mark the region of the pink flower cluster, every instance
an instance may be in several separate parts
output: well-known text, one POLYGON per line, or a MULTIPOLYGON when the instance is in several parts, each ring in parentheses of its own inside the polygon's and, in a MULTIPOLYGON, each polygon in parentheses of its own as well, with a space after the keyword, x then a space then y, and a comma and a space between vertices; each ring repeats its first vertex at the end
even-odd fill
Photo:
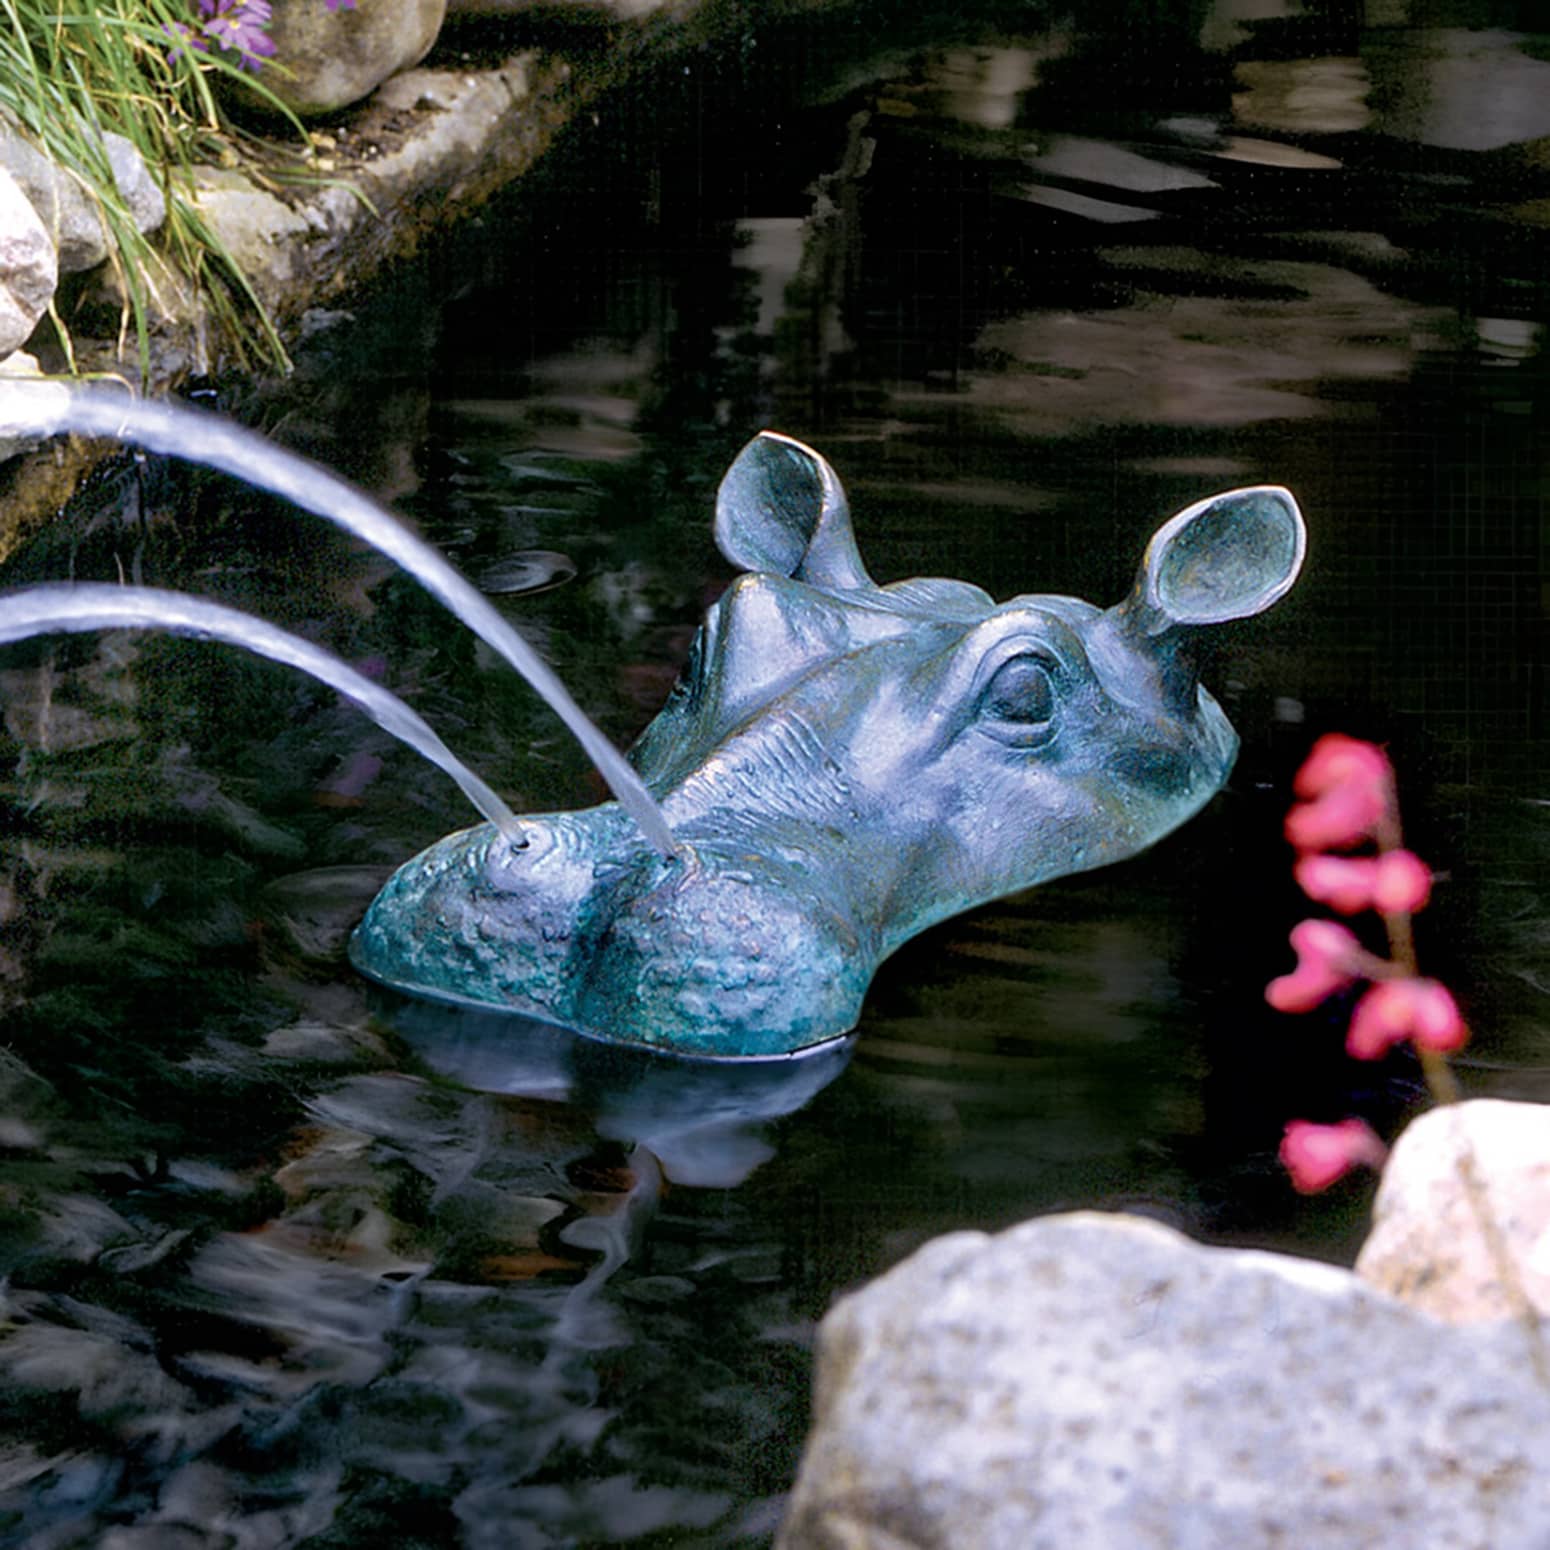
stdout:
POLYGON ((1374 1131, 1360 1118, 1348 1118, 1331 1126, 1295 1119, 1286 1125, 1279 1156, 1296 1189, 1303 1193, 1317 1193, 1329 1187, 1358 1164, 1380 1169, 1388 1152, 1374 1131))
MULTIPOLYGON (((1410 917, 1430 901, 1431 876, 1423 861, 1401 846, 1393 769, 1378 746, 1336 733, 1320 737, 1295 779, 1294 790, 1299 799, 1286 818, 1285 835, 1299 852, 1293 875, 1307 896, 1346 916, 1372 910, 1383 918, 1391 947, 1388 958, 1369 952, 1348 927, 1329 919, 1305 919, 1290 933, 1297 960, 1295 970, 1272 981, 1265 994, 1271 1006, 1288 1013, 1309 1012, 1335 993, 1363 979, 1372 983, 1355 1006, 1345 1044, 1352 1057, 1373 1061, 1406 1040, 1426 1054, 1442 1055, 1461 1048, 1469 1033, 1451 993, 1439 982, 1417 974, 1410 938, 1410 917), (1373 854, 1331 854, 1370 845, 1373 854)), ((1280 1153, 1297 1189, 1322 1190, 1356 1164, 1381 1165, 1383 1146, 1365 1123, 1352 1119, 1328 1127, 1295 1120, 1287 1126, 1280 1153)))

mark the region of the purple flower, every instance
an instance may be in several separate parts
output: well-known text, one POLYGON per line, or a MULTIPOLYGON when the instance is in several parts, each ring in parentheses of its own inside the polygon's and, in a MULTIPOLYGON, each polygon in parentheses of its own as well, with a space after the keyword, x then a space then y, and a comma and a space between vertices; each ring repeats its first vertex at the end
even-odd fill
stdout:
MULTIPOLYGON (((239 67, 257 71, 262 61, 275 55, 276 45, 268 33, 272 12, 271 0, 193 0, 199 19, 197 29, 181 23, 171 24, 166 30, 174 45, 168 55, 169 64, 194 51, 207 51, 211 39, 223 49, 237 52, 239 67)), ((358 0, 323 0, 329 13, 355 8, 358 0)))
POLYGON ((164 24, 164 30, 173 43, 173 47, 168 51, 167 58, 169 64, 175 63, 180 57, 191 57, 193 52, 206 51, 207 45, 203 37, 190 26, 182 23, 164 24))
POLYGON ((271 16, 270 0, 198 0, 202 31, 221 47, 238 53, 241 67, 255 71, 263 59, 273 56, 277 48, 267 31, 271 16))

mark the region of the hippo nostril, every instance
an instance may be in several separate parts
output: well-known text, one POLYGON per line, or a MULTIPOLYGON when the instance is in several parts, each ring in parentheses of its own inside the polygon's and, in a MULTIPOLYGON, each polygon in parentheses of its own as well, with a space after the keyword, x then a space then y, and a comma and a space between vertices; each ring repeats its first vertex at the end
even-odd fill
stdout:
POLYGON ((485 857, 484 874, 491 887, 502 888, 524 886, 532 867, 556 847, 554 832, 547 826, 523 819, 516 835, 499 834, 491 843, 485 857))
POLYGON ((523 860, 530 862, 537 861, 554 849, 557 842, 555 831, 548 825, 525 819, 521 821, 521 846, 515 848, 523 860))
POLYGON ((676 888, 681 888, 703 874, 704 869, 700 856, 692 846, 680 840, 678 853, 664 858, 665 866, 661 875, 676 888))

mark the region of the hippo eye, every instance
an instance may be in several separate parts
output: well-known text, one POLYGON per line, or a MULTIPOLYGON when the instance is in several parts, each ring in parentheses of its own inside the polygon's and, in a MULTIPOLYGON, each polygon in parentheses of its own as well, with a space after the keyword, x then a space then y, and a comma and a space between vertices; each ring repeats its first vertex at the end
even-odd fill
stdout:
POLYGON ((1003 741, 1028 746, 1043 740, 1052 730, 1056 699, 1050 664, 1046 658, 1032 653, 1023 653, 1010 658, 997 669, 980 697, 981 729, 1003 741))

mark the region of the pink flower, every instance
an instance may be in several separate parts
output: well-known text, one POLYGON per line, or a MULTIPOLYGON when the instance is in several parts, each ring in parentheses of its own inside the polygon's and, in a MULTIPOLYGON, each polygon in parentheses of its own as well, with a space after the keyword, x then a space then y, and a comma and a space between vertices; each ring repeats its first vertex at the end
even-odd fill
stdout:
POLYGON ((1379 1059, 1395 1044, 1411 1039, 1419 1048, 1443 1053, 1460 1049, 1468 1039, 1468 1029, 1449 990, 1434 979, 1412 977, 1385 981, 1371 987, 1357 1004, 1347 1033, 1346 1047, 1349 1054, 1358 1059, 1379 1059))
POLYGON ((1292 845, 1303 852, 1342 848, 1358 844, 1372 837, 1387 808, 1386 798, 1376 786, 1354 784, 1332 790, 1314 800, 1296 803, 1288 813, 1284 827, 1285 836, 1292 845))
POLYGON ((1315 853, 1300 857, 1294 867, 1294 875, 1298 884, 1311 899, 1328 905, 1340 913, 1350 915, 1372 907, 1377 879, 1378 861, 1374 858, 1352 858, 1315 853))
POLYGON ((1287 1123, 1279 1150, 1280 1160, 1289 1173, 1294 1188, 1303 1193, 1316 1193, 1327 1188, 1357 1165, 1381 1167, 1387 1153, 1381 1141, 1365 1122, 1356 1118, 1349 1118, 1333 1125, 1318 1124, 1302 1120, 1293 1120, 1287 1123))
POLYGON ((1385 915, 1412 914, 1425 907, 1430 898, 1431 874, 1425 864, 1409 850, 1395 849, 1377 857, 1373 897, 1373 906, 1385 915))
POLYGON ((1305 1012, 1313 1009, 1331 994, 1358 979, 1365 955, 1357 939, 1349 929, 1333 921, 1310 919, 1300 923, 1290 932, 1290 940, 1299 957, 1294 972, 1271 981, 1266 991, 1266 1000, 1276 1009, 1285 1012, 1305 1012))
POLYGON ((1340 733, 1328 733, 1318 738, 1294 779, 1294 790, 1297 796, 1306 800, 1323 796, 1334 790, 1354 785, 1391 787, 1393 777, 1392 768, 1383 750, 1375 744, 1340 733))
POLYGON ((1430 871, 1411 851, 1400 849, 1369 858, 1355 858, 1314 853, 1301 856, 1294 866, 1295 879, 1309 897, 1345 915, 1372 908, 1386 915, 1411 914, 1424 907, 1430 896, 1430 871))
POLYGON ((1383 751, 1373 744, 1332 732, 1319 738, 1294 780, 1294 792, 1303 799, 1290 810, 1285 825, 1286 837, 1297 849, 1308 851, 1343 848, 1369 839, 1393 803, 1393 771, 1383 751))

